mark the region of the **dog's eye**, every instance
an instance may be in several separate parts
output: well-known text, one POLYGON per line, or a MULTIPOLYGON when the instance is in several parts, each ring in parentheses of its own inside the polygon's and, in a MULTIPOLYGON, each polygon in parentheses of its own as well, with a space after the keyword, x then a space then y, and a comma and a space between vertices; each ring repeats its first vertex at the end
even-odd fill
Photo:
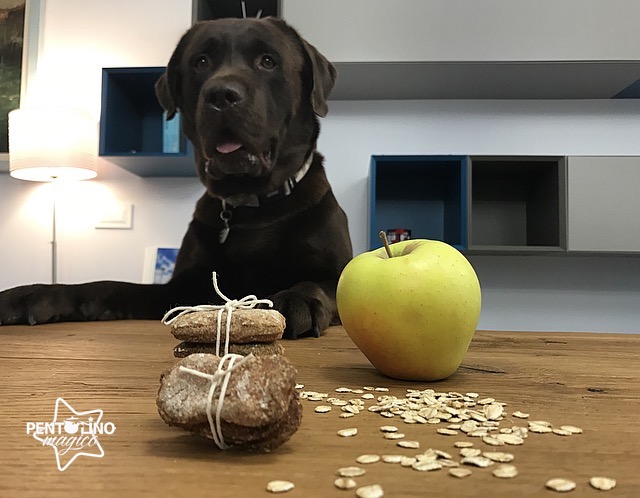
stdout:
POLYGON ((209 65, 209 58, 205 55, 200 55, 195 58, 193 63, 193 67, 198 70, 206 69, 209 65))
POLYGON ((277 64, 273 56, 272 56, 268 54, 263 54, 265 55, 262 55, 259 61, 259 65, 263 68, 269 70, 271 70, 275 68, 277 64))

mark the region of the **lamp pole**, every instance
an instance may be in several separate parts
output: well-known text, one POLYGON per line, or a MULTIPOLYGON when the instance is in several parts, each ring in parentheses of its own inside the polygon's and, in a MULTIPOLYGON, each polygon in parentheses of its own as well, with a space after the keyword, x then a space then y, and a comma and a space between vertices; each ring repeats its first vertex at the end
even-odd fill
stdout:
POLYGON ((57 177, 52 176, 52 238, 51 245, 52 267, 51 279, 53 284, 57 284, 57 225, 56 223, 57 219, 56 210, 57 206, 58 184, 57 177))

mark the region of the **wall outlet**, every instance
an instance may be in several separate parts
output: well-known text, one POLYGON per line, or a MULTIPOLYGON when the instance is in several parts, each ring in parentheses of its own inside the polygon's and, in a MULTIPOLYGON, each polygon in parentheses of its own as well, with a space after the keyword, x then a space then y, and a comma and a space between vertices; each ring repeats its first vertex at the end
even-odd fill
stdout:
POLYGON ((95 226, 96 229, 132 229, 133 211, 133 204, 115 203, 113 205, 109 206, 107 210, 103 212, 99 222, 95 226))

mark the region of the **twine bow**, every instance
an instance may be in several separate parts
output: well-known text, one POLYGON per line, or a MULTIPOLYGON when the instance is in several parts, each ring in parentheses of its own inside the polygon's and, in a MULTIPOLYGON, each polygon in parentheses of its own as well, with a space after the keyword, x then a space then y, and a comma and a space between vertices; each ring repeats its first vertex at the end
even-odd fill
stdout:
POLYGON ((207 403, 206 410, 210 428, 214 442, 220 449, 225 450, 231 446, 226 444, 222 433, 221 420, 221 413, 231 372, 239 367, 244 363, 254 357, 252 353, 245 357, 235 354, 225 354, 221 359, 214 374, 210 374, 186 367, 180 365, 179 370, 211 381, 211 383, 207 397, 207 403), (221 381, 220 391, 215 409, 215 418, 213 412, 213 398, 217 387, 221 381))
POLYGON ((259 299, 254 295, 248 295, 238 300, 233 300, 224 295, 219 288, 217 280, 217 273, 213 272, 212 276, 213 280, 213 285, 216 292, 225 302, 223 305, 207 305, 186 306, 176 307, 167 312, 162 319, 162 323, 169 326, 182 316, 193 312, 204 311, 218 311, 217 316, 216 355, 220 357, 220 343, 222 324, 222 312, 227 311, 226 322, 226 329, 224 347, 224 355, 228 355, 229 345, 229 339, 231 324, 231 318, 234 310, 247 309, 252 309, 261 304, 267 305, 269 308, 273 307, 273 301, 266 299, 259 299))

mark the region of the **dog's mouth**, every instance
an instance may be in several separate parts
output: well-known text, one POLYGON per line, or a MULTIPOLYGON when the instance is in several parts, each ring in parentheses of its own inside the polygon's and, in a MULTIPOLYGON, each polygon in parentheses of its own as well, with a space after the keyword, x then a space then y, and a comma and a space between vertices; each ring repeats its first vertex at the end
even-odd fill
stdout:
POLYGON ((277 139, 268 139, 266 146, 255 146, 241 139, 229 130, 223 130, 218 137, 208 142, 205 147, 205 153, 207 160, 207 173, 215 179, 221 179, 228 176, 237 176, 260 177, 268 175, 272 169, 277 149, 277 139))

